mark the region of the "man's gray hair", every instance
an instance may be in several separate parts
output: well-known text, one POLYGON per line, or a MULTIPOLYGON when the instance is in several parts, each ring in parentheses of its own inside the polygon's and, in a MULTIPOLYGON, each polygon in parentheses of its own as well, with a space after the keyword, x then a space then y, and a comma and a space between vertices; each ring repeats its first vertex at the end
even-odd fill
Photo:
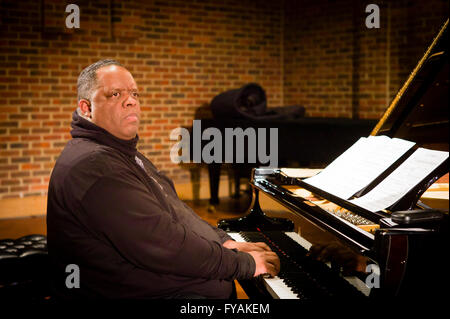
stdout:
POLYGON ((93 92, 97 86, 97 77, 96 73, 98 69, 110 65, 115 65, 123 67, 118 61, 110 59, 105 59, 96 62, 83 69, 78 78, 77 85, 77 97, 79 102, 82 99, 91 100, 91 96, 93 92))

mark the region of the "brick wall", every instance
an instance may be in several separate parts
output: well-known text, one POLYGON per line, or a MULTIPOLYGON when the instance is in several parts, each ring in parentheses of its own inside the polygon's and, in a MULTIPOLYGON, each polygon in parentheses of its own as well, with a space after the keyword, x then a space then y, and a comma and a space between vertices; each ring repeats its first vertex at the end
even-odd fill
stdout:
POLYGON ((332 117, 379 118, 421 57, 448 15, 449 3, 443 0, 417 1, 406 0, 388 1, 368 1, 350 0, 330 1, 326 0, 306 1, 286 1, 284 37, 284 104, 299 103, 305 105, 309 116, 332 117), (380 29, 368 29, 365 25, 366 16, 365 9, 369 3, 376 3, 380 8, 380 29))
POLYGON ((364 24, 366 3, 355 0, 328 1, 282 0, 209 0, 73 1, 81 8, 81 29, 65 29, 65 2, 55 0, 25 1, 1 0, 0 7, 0 198, 45 194, 53 163, 69 138, 71 114, 76 106, 76 80, 79 72, 86 66, 102 58, 115 58, 128 67, 133 74, 140 89, 143 115, 138 148, 171 177, 178 181, 187 179, 188 171, 171 163, 169 157, 170 148, 169 133, 174 127, 190 125, 197 109, 208 104, 217 93, 251 82, 258 82, 265 88, 269 106, 305 104, 309 116, 378 118, 410 72, 448 13, 448 2, 440 0, 420 1, 377 1, 381 8, 381 28, 368 30, 364 24))
POLYGON ((197 108, 208 103, 218 92, 238 87, 247 82, 258 82, 266 89, 269 105, 282 105, 282 6, 280 2, 247 0, 227 1, 165 1, 74 1, 81 9, 81 29, 65 29, 65 2, 54 0, 39 1, 1 1, 0 72, 0 198, 45 193, 54 162, 69 138, 71 114, 76 106, 76 78, 84 67, 102 58, 115 58, 128 67, 133 74, 141 91, 143 115, 138 148, 159 167, 178 180, 187 177, 188 172, 171 163, 169 157, 170 147, 175 142, 169 141, 169 133, 174 127, 190 125, 197 108))

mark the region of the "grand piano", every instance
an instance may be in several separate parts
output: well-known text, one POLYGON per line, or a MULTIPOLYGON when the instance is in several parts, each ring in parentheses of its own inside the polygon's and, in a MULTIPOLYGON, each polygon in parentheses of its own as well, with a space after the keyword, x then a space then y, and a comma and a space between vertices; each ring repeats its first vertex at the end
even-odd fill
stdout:
MULTIPOLYGON (((237 241, 265 242, 280 256, 281 268, 279 275, 273 278, 262 277, 239 282, 250 298, 270 298, 312 300, 322 300, 326 298, 353 298, 349 300, 366 300, 408 297, 444 297, 448 282, 448 267, 443 257, 448 253, 448 199, 438 207, 433 207, 435 202, 425 200, 425 194, 437 186, 442 187, 448 193, 448 159, 398 202, 388 209, 372 213, 345 206, 345 213, 341 213, 342 205, 340 200, 316 188, 307 188, 301 178, 292 178, 279 169, 259 168, 253 170, 250 184, 252 188, 252 205, 244 217, 220 220, 218 226, 226 231, 237 241), (313 257, 312 251, 328 251, 328 257, 321 261, 313 257)), ((371 134, 400 138, 415 142, 421 147, 448 152, 448 109, 449 64, 448 59, 448 19, 391 103, 371 134)))

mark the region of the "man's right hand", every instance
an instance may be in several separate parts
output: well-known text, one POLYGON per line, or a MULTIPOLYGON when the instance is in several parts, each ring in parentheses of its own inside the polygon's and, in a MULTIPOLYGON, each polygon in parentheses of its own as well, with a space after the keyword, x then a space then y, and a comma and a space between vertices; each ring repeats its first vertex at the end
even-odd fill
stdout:
POLYGON ((280 261, 278 256, 272 251, 250 251, 249 254, 254 258, 256 266, 254 277, 261 275, 268 274, 271 276, 275 276, 279 273, 280 269, 280 261))

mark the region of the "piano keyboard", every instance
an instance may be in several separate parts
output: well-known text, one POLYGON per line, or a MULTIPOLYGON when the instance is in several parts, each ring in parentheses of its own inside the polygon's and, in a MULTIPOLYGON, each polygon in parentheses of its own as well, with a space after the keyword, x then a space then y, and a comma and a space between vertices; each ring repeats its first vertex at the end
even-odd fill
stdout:
MULTIPOLYGON (((356 277, 351 277, 345 278, 341 277, 330 269, 324 263, 314 260, 306 255, 312 244, 295 232, 279 232, 269 231, 267 232, 242 232, 238 233, 234 232, 228 233, 234 240, 242 242, 265 242, 271 249, 277 253, 280 258, 281 264, 281 270, 278 276, 271 278, 263 277, 264 286, 272 297, 278 299, 302 299, 306 300, 330 297, 357 296, 362 296, 354 287, 360 288, 366 288, 360 279, 356 277)), ((367 296, 370 291, 369 289, 361 292, 367 296)))

